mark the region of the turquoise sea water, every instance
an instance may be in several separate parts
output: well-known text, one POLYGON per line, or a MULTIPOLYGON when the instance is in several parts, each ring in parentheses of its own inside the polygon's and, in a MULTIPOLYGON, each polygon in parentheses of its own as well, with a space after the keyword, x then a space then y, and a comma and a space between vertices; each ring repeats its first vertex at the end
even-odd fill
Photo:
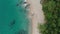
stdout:
POLYGON ((27 13, 28 13, 24 8, 22 5, 23 4, 22 0, 0 0, 0 34, 28 34, 28 22, 29 22, 27 17, 27 13), (19 6, 19 4, 20 4, 20 5, 19 6))

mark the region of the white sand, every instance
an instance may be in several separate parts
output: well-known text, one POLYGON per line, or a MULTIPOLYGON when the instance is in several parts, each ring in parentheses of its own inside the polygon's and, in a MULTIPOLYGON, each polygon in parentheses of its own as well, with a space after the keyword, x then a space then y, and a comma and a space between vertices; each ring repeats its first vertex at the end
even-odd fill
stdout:
POLYGON ((43 25, 44 21, 44 15, 42 9, 42 7, 40 3, 40 0, 27 0, 30 5, 30 8, 29 17, 31 20, 31 25, 29 26, 31 26, 30 30, 30 34, 40 34, 38 28, 38 23, 42 23, 43 25))

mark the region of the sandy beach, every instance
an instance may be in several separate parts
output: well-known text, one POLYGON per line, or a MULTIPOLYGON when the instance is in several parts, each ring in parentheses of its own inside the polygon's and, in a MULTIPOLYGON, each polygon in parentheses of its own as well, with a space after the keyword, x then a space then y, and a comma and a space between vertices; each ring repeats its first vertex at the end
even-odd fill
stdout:
POLYGON ((29 13, 29 17, 31 21, 31 23, 30 27, 31 25, 30 30, 30 34, 40 34, 38 29, 38 25, 39 23, 43 24, 44 22, 44 14, 42 10, 42 5, 40 4, 40 0, 28 0, 26 1, 30 4, 30 8, 28 9, 30 9, 29 13))

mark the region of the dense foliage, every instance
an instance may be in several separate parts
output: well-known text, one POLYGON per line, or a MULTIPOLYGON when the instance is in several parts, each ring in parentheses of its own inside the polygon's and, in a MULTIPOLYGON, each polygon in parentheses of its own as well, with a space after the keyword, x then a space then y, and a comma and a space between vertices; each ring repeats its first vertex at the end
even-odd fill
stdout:
POLYGON ((60 0, 42 0, 41 3, 42 1, 43 10, 45 15, 46 23, 42 25, 39 25, 40 32, 43 34, 60 34, 60 0))

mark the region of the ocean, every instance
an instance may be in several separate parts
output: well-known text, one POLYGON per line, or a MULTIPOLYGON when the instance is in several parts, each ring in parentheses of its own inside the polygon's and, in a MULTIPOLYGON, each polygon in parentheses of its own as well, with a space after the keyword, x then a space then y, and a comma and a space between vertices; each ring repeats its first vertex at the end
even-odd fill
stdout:
POLYGON ((23 5, 23 1, 25 0, 0 0, 0 34, 28 34, 28 28, 29 24, 28 26, 29 22, 28 17, 27 18, 28 14, 28 11, 21 5, 23 5))

